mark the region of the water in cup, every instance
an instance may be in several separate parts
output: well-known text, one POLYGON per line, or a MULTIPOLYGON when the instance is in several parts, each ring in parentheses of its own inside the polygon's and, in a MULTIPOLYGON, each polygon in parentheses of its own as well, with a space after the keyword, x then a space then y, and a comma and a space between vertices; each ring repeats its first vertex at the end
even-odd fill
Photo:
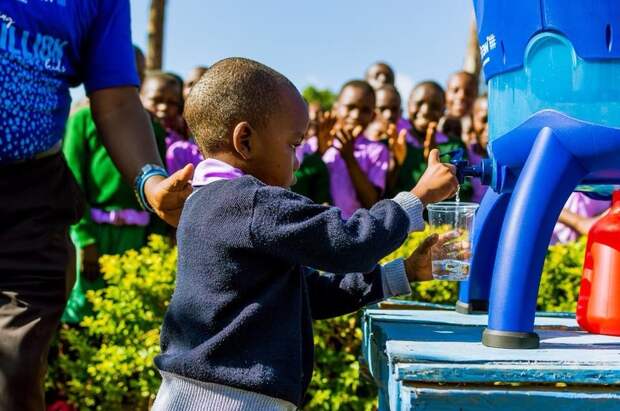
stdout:
POLYGON ((428 205, 429 219, 432 231, 441 235, 446 241, 433 248, 431 255, 432 261, 432 274, 435 279, 457 281, 467 280, 470 272, 470 254, 475 213, 478 207, 477 203, 459 202, 443 202, 428 205))

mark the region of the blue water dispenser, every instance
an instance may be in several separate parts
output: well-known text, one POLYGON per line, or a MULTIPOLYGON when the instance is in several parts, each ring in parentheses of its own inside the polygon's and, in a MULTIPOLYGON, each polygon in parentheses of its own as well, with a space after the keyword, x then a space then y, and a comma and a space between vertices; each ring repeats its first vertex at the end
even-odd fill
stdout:
POLYGON ((482 178, 490 187, 482 201, 476 220, 470 280, 461 284, 457 312, 489 311, 489 321, 482 342, 487 346, 503 348, 537 348, 540 342, 533 330, 537 295, 543 263, 554 225, 569 195, 574 191, 583 191, 594 197, 607 199, 620 180, 620 0, 492 0, 474 0, 483 69, 489 96, 489 157, 482 167, 468 168, 468 173, 482 178))

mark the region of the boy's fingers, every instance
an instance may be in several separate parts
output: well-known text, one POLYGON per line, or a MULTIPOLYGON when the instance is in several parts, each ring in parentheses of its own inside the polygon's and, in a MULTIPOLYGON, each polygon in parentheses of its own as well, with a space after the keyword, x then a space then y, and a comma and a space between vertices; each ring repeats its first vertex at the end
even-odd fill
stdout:
POLYGON ((426 238, 418 248, 419 252, 425 253, 429 251, 438 241, 440 237, 436 234, 432 234, 426 238))
POLYGON ((439 150, 437 149, 432 149, 430 152, 428 159, 428 167, 441 163, 439 155, 439 150))

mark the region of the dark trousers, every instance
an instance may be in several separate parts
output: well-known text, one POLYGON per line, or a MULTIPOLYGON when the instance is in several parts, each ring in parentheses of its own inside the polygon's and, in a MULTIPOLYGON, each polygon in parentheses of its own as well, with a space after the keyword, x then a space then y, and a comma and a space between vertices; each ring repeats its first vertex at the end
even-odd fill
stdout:
POLYGON ((71 250, 68 234, 68 225, 77 222, 83 211, 82 195, 62 156, 57 154, 47 158, 9 165, 0 165, 0 411, 27 410, 43 410, 45 406, 43 388, 49 345, 65 306, 68 285, 67 276, 71 250))

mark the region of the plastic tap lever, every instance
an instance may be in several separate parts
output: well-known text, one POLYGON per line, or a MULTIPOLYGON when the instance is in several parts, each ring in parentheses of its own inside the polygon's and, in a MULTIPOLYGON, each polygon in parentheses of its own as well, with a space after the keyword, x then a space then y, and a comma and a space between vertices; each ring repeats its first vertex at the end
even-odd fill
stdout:
POLYGON ((483 159, 481 163, 476 165, 471 165, 468 161, 463 159, 464 153, 464 149, 457 149, 448 152, 440 153, 440 157, 445 156, 449 156, 450 158, 449 162, 456 167, 456 176, 460 184, 464 183, 466 177, 473 177, 480 178, 482 183, 486 185, 490 184, 492 175, 491 172, 491 162, 487 159, 483 159))

